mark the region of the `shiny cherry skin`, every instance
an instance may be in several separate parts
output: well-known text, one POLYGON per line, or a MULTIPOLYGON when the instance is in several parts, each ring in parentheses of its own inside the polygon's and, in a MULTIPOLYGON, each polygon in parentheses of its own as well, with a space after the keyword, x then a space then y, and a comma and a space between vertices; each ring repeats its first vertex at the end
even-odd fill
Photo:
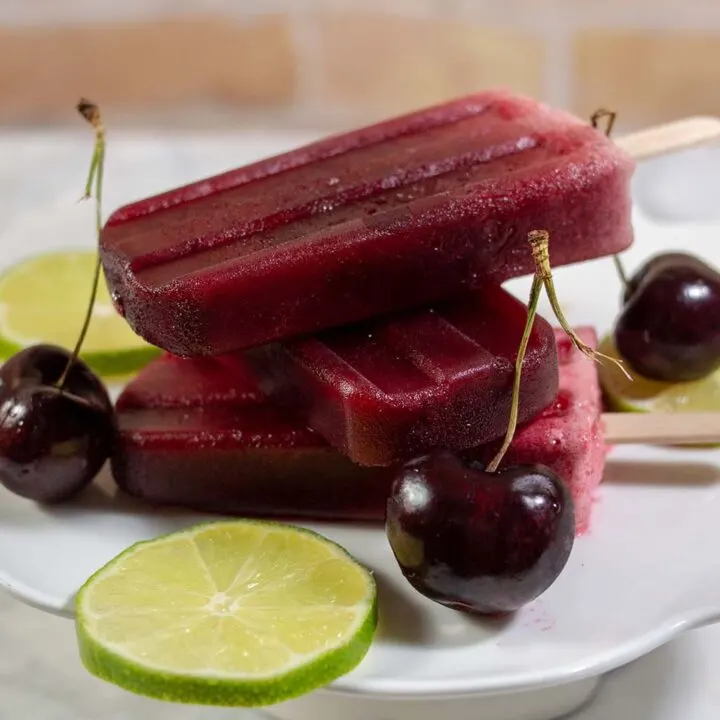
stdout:
POLYGON ((651 379, 672 382, 681 382, 701 379, 720 367, 720 274, 697 257, 683 253, 667 253, 650 258, 630 279, 624 297, 624 307, 616 322, 614 333, 615 346, 621 356, 641 375, 651 379))
POLYGON ((640 285, 648 276, 674 266, 681 266, 695 268, 702 272, 708 267, 706 263, 696 256, 682 252, 668 252, 656 254, 652 256, 643 263, 628 279, 627 284, 624 290, 622 299, 623 305, 627 303, 635 293, 640 285))
POLYGON ((91 482, 111 453, 115 431, 112 403, 103 384, 84 362, 75 360, 62 391, 56 386, 70 358, 70 353, 62 348, 49 345, 37 345, 22 350, 7 361, 0 369, 0 482, 9 490, 23 497, 47 504, 63 502, 77 494, 91 482))
POLYGON ((387 504, 386 531, 392 550, 405 578, 423 595, 445 606, 479 615, 494 615, 511 613, 537 598, 555 581, 566 565, 574 543, 575 531, 574 505, 565 484, 548 468, 541 466, 517 466, 495 473, 486 472, 480 465, 446 452, 440 452, 411 461, 401 468, 395 478, 387 504))

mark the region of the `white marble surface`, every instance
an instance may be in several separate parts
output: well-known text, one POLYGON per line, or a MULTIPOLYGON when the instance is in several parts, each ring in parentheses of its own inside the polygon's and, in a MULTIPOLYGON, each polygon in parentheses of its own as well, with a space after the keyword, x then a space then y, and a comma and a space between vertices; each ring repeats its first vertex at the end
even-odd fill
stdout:
MULTIPOLYGON (((222 719, 259 720, 257 713, 166 705, 134 696, 94 679, 82 670, 77 655, 72 623, 26 607, 8 597, 0 594, 0 720, 36 717, 45 720, 122 720, 141 717, 180 720, 222 719)), ((720 673, 720 626, 691 633, 608 678, 593 702, 572 720, 716 720, 720 704, 720 687, 715 681, 720 673)), ((11 253, 14 223, 33 221, 26 213, 47 213, 78 200, 92 141, 87 133, 55 135, 18 133, 0 136, 0 247, 11 253)), ((111 135, 106 188, 106 209, 111 209, 121 202, 294 145, 307 136, 273 138, 253 135, 240 138, 215 137, 206 143, 187 142, 182 154, 167 155, 162 137, 111 135)))

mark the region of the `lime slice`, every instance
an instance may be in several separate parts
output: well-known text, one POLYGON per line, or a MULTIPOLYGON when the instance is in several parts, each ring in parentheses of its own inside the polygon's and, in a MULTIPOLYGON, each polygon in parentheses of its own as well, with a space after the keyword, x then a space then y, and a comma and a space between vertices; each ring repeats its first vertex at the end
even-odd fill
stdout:
POLYGON ((78 637, 83 663, 91 673, 135 693, 175 702, 228 706, 258 706, 280 702, 323 686, 354 668, 367 653, 377 623, 376 588, 373 576, 338 545, 310 531, 271 522, 244 520, 208 524, 132 546, 95 574, 80 591, 76 600, 78 637))
MULTIPOLYGON (((713 412, 720 411, 720 370, 698 381, 675 383, 656 381, 645 378, 630 370, 633 380, 629 380, 613 363, 605 362, 599 365, 599 377, 609 404, 614 410, 636 412, 713 412)), ((606 337, 600 345, 600 351, 617 359, 619 355, 610 337, 606 337)))
MULTIPOLYGON (((72 349, 78 338, 89 300, 96 258, 96 253, 89 251, 65 251, 34 256, 10 268, 0 278, 0 358, 6 359, 23 348, 36 343, 49 343, 72 349)), ((159 354, 160 350, 148 344, 134 333, 113 307, 104 278, 102 277, 92 318, 81 356, 95 371, 105 376, 116 376, 131 373, 159 354)))

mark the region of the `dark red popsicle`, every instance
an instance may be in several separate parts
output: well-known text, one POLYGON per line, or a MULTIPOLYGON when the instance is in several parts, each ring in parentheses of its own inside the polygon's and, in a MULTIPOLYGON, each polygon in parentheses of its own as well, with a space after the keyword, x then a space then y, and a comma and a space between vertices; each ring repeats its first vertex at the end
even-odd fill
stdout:
POLYGON ((134 330, 152 343, 180 355, 214 355, 422 305, 492 281, 499 282, 534 271, 526 239, 530 230, 549 230, 553 265, 557 266, 620 252, 632 243, 629 185, 634 163, 609 140, 580 119, 508 92, 480 93, 333 138, 128 205, 112 214, 101 236, 102 261, 113 299, 134 330))
POLYGON ((197 510, 230 514, 363 520, 382 516, 389 479, 387 469, 361 468, 331 448, 318 434, 282 417, 264 398, 242 354, 230 357, 202 358, 191 360, 164 356, 149 364, 126 388, 117 401, 119 431, 117 448, 112 461, 112 472, 119 486, 130 494, 153 503, 182 506, 197 510))
MULTIPOLYGON (((138 374, 118 400, 119 441, 112 465, 117 482, 131 494, 148 502, 227 514, 347 520, 383 520, 392 468, 360 468, 328 446, 318 435, 279 417, 260 394, 247 364, 239 357, 185 360, 169 357, 158 358, 138 374)), ((593 497, 603 476, 605 450, 596 365, 572 348, 562 331, 557 331, 561 385, 557 400, 534 420, 521 427, 502 466, 529 462, 547 465, 567 483, 574 497, 578 531, 588 528, 593 497)), ((467 451, 469 456, 488 461, 497 449, 498 442, 467 451)), ((594 347, 597 338, 591 328, 577 328, 583 340, 594 347)))
MULTIPOLYGON (((506 433, 517 353, 527 318, 527 307, 499 286, 487 283, 481 290, 419 310, 406 312, 324 332, 313 337, 284 341, 247 351, 264 390, 275 402, 324 437, 333 446, 359 464, 368 466, 389 465, 435 449, 462 450, 495 440, 506 433)), ((519 422, 525 422, 548 407, 556 397, 558 386, 558 363, 553 329, 543 318, 536 318, 523 367, 519 422)))

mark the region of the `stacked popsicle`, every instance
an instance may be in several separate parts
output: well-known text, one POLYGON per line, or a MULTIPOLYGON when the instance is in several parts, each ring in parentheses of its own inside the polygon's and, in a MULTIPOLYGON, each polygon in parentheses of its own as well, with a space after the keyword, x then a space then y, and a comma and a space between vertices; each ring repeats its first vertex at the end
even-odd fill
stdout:
MULTIPOLYGON (((378 520, 383 518, 387 493, 393 473, 393 467, 363 467, 330 446, 320 435, 279 411, 258 388, 258 380, 243 355, 187 359, 167 355, 152 362, 124 391, 117 403, 120 431, 119 450, 113 459, 113 472, 123 490, 152 503, 180 505, 205 511, 233 514, 321 518, 341 520, 378 520)), ((588 526, 594 491, 602 478, 605 450, 601 420, 601 395, 595 366, 576 350, 562 331, 556 331, 559 366, 559 391, 556 398, 540 415, 519 429, 504 464, 529 462, 547 465, 568 483, 574 499, 577 525, 580 532, 588 526)), ((467 451, 469 456, 488 461, 497 448, 492 442, 467 451)), ((593 348, 597 342, 592 328, 578 328, 579 337, 593 348)))
MULTIPOLYGON (((380 517, 393 466, 434 449, 452 449, 487 458, 507 429, 515 362, 528 309, 499 286, 502 281, 534 271, 526 235, 536 228, 550 231, 554 266, 617 253, 631 244, 629 182, 634 164, 599 132, 567 114, 506 93, 489 91, 331 139, 121 208, 108 221, 101 240, 102 263, 117 307, 138 334, 172 353, 148 366, 118 399, 121 442, 112 467, 121 487, 151 501, 233 513, 366 519, 380 517)), ((596 371, 540 318, 535 323, 524 364, 519 413, 521 427, 507 460, 531 459, 557 469, 575 493, 579 528, 587 524, 588 500, 602 473, 603 445, 596 371)), ((583 330, 585 342, 594 342, 593 331, 583 330)))

